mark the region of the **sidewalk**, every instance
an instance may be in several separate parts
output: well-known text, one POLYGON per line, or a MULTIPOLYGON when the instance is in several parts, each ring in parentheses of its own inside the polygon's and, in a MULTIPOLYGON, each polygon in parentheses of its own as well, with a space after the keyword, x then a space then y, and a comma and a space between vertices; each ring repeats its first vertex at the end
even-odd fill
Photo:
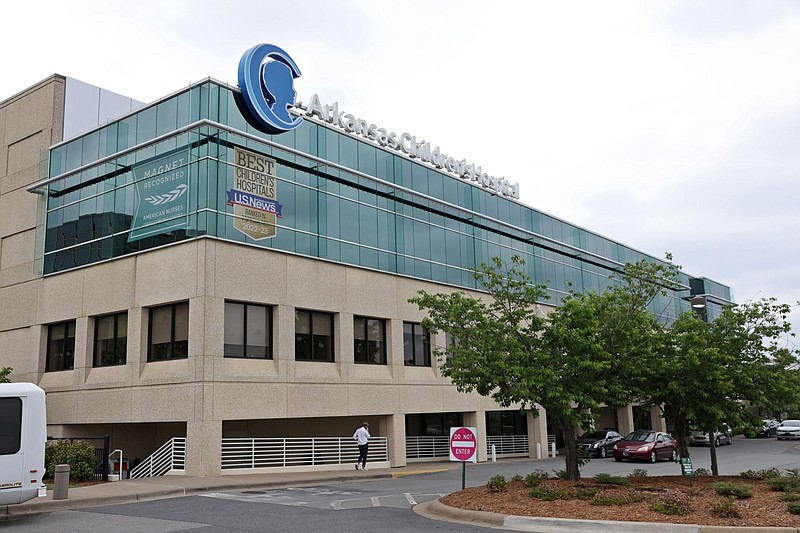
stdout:
POLYGON ((201 477, 177 475, 109 482, 69 489, 67 499, 53 500, 53 491, 49 490, 46 495, 18 505, 0 506, 0 520, 11 517, 94 506, 128 503, 140 501, 183 496, 207 492, 232 491, 259 488, 270 488, 311 484, 388 478, 434 472, 455 468, 454 463, 446 462, 416 463, 410 466, 362 471, 351 470, 265 473, 201 477))

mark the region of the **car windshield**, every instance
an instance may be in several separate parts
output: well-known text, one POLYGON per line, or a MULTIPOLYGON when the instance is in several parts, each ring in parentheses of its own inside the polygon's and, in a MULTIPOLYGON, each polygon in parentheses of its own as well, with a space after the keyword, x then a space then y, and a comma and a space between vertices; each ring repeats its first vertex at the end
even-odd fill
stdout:
POLYGON ((800 420, 787 420, 782 423, 782 426, 787 427, 796 427, 800 426, 800 420))
POLYGON ((598 440, 606 438, 606 433, 608 432, 602 431, 596 431, 592 432, 587 432, 581 435, 580 439, 589 439, 598 440))
POLYGON ((625 441, 646 442, 650 442, 654 441, 655 437, 655 433, 637 432, 632 432, 625 437, 625 441))

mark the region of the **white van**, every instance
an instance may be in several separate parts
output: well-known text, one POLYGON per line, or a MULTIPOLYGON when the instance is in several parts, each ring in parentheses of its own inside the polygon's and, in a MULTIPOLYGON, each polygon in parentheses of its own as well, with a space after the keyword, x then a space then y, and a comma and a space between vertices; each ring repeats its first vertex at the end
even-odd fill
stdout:
POLYGON ((17 504, 27 501, 37 496, 45 470, 44 459, 46 439, 46 423, 45 392, 36 385, 29 383, 0 383, 0 505, 17 504))

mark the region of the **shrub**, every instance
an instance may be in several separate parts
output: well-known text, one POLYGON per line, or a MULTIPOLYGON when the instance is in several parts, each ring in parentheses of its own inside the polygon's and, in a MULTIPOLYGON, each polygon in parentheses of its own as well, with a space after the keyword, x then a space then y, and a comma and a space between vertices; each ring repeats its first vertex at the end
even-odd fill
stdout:
POLYGON ((711 472, 707 469, 703 468, 698 468, 694 470, 693 474, 696 476, 711 476, 711 472))
POLYGON ((512 482, 519 482, 523 480, 523 477, 519 474, 515 474, 515 475, 511 477, 509 481, 512 482))
POLYGON ((650 509, 663 514, 670 515, 683 515, 691 512, 689 496, 673 491, 667 491, 666 493, 659 495, 656 501, 650 505, 650 509))
POLYGON ((597 473, 594 478, 596 482, 603 484, 608 484, 628 486, 632 483, 630 480, 620 476, 613 476, 609 474, 605 473, 597 473))
POLYGON ((489 492, 504 492, 507 488, 507 482, 504 476, 500 475, 495 475, 488 480, 487 485, 489 492))
POLYGON ((523 481, 524 485, 529 488, 537 486, 541 483, 542 480, 549 478, 549 474, 543 470, 537 469, 526 476, 523 481))
POLYGON ((800 514, 800 502, 790 502, 787 507, 788 507, 789 512, 793 514, 800 514))
POLYGON ((787 502, 800 501, 800 494, 791 492, 787 492, 782 494, 778 496, 779 501, 787 502))
POLYGON ((601 490, 599 488, 589 487, 578 487, 573 492, 573 496, 578 499, 586 501, 594 499, 598 494, 601 490))
POLYGON ((712 515, 725 518, 741 518, 741 513, 735 503, 735 497, 722 498, 717 502, 711 504, 710 511, 712 515))
POLYGON ((739 476, 748 479, 755 479, 760 480, 771 479, 781 477, 781 474, 779 470, 775 468, 765 469, 755 471, 753 470, 748 470, 740 473, 739 476))
POLYGON ((552 501, 560 499, 569 499, 570 495, 565 491, 561 489, 550 489, 542 487, 534 487, 529 492, 529 496, 535 498, 545 501, 552 501))
POLYGON ((567 471, 568 470, 563 469, 561 470, 554 470, 555 477, 561 479, 565 480, 569 479, 569 475, 567 471))
POLYGON ((774 491, 793 492, 800 492, 800 478, 792 476, 788 476, 786 477, 780 477, 766 480, 767 485, 774 491))
POLYGON ((639 468, 634 468, 631 472, 627 477, 630 478, 640 478, 647 477, 648 473, 649 472, 645 469, 639 468))
POLYGON ((45 477, 53 478, 56 465, 63 464, 69 464, 70 468, 70 479, 77 481, 84 481, 92 478, 95 470, 95 449, 87 442, 82 440, 78 440, 74 442, 67 440, 59 440, 50 444, 45 447, 45 462, 46 468, 45 477))
POLYGON ((749 485, 745 483, 739 483, 739 484, 727 482, 719 482, 711 485, 711 488, 718 494, 722 496, 728 496, 740 499, 744 499, 751 498, 753 494, 749 485))

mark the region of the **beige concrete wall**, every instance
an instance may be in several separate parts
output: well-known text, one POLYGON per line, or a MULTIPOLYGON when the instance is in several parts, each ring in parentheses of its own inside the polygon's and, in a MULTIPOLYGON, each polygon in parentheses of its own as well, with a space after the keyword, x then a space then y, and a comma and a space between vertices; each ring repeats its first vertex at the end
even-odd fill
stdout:
MULTIPOLYGON (((41 374, 39 353, 41 345, 38 302, 40 285, 35 266, 38 196, 27 192, 25 187, 39 180, 48 147, 62 139, 65 78, 55 75, 18 94, 0 102, 0 367, 13 367, 12 380, 38 382, 41 374)), ((68 379, 61 378, 59 386, 63 386, 68 379)))
MULTIPOLYGON (((458 393, 435 365, 430 368, 406 367, 403 362, 403 321, 420 322, 425 314, 407 300, 421 288, 433 293, 453 289, 442 285, 210 239, 200 239, 41 278, 35 270, 39 198, 24 189, 41 178, 43 150, 60 140, 63 126, 64 78, 57 75, 0 104, 0 364, 14 367, 12 379, 36 382, 48 392, 48 421, 52 429, 71 435, 91 430, 113 432, 114 439, 131 444, 138 454, 168 438, 159 428, 176 428, 190 438, 188 453, 193 473, 218 473, 218 444, 224 421, 311 421, 299 431, 314 431, 314 420, 343 420, 342 431, 348 435, 364 418, 375 423, 373 433, 389 438, 392 465, 405 465, 404 413, 463 412, 476 426, 485 426, 485 411, 499 409, 490 399, 458 393), (273 360, 246 360, 223 358, 224 304, 227 299, 273 306, 273 360), (147 363, 149 309, 153 306, 189 301, 189 359, 147 363), (294 315, 296 308, 334 313, 335 363, 296 361, 294 355, 294 315), (93 367, 95 316, 126 311, 128 315, 127 363, 119 367, 93 367), (353 316, 377 317, 386 320, 388 349, 386 366, 356 365, 353 361, 353 316), (76 320, 75 369, 61 372, 44 372, 48 323, 76 320), (140 438, 132 428, 149 428, 140 438)), ((339 422, 321 428, 329 433, 339 422)), ((434 344, 443 344, 444 338, 433 338, 434 344)))

